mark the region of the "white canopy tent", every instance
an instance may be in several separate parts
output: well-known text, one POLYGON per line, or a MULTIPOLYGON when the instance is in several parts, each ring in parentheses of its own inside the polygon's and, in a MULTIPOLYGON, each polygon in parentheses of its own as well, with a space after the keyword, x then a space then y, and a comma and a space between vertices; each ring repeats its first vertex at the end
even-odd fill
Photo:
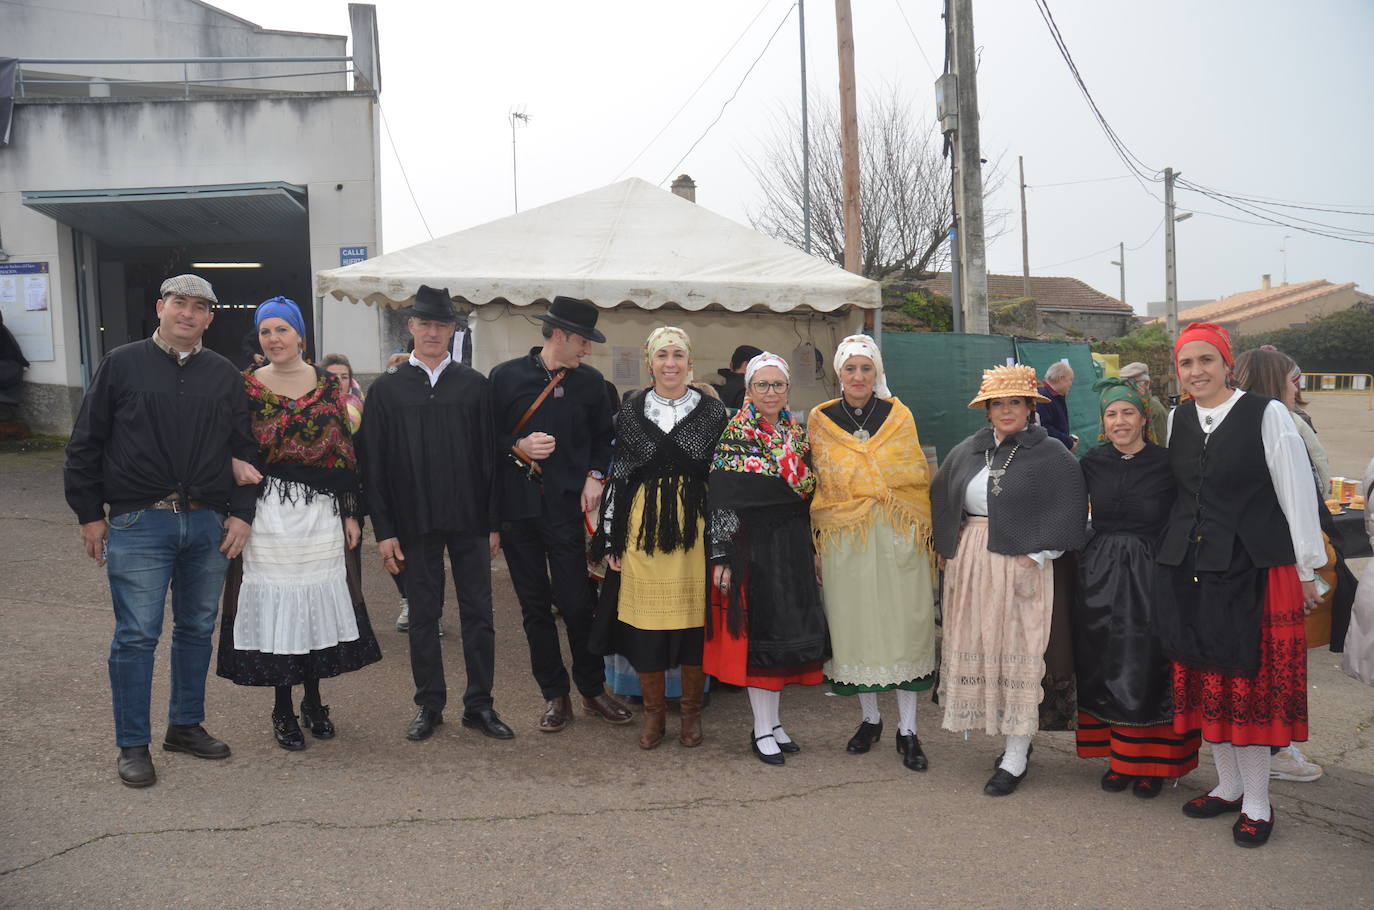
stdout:
POLYGON ((316 273, 316 296, 389 307, 409 306, 420 284, 447 288, 454 298, 473 307, 474 366, 483 371, 540 343, 532 318, 558 294, 586 299, 608 310, 598 324, 609 340, 588 360, 623 390, 648 380, 642 367, 631 377, 629 348, 638 348, 653 326, 678 323, 692 335, 699 378, 726 364, 735 345, 748 342, 791 359, 808 343, 821 352, 825 373, 801 370, 795 380, 794 408, 825 399, 830 382, 828 356, 840 337, 861 327, 861 310, 881 307, 881 287, 634 177, 630 179, 359 263, 316 273))

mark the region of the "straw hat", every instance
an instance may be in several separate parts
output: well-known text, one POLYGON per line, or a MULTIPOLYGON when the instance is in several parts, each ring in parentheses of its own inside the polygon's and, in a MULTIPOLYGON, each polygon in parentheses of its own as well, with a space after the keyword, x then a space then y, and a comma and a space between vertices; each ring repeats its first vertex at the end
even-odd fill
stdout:
POLYGON ((1039 393, 1036 373, 1034 367, 1018 364, 1016 365, 998 366, 984 371, 981 384, 978 393, 967 406, 973 410, 980 404, 988 400, 1002 398, 1019 397, 1047 403, 1049 399, 1039 393))

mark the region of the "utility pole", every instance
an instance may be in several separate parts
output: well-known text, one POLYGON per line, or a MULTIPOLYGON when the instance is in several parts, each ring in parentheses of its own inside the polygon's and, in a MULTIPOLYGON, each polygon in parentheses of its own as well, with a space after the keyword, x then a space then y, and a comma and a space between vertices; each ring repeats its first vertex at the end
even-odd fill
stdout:
MULTIPOLYGON (((844 215, 844 269, 856 274, 862 274, 859 192, 859 160, 854 47, 850 0, 836 0, 836 17, 839 66, 839 84, 841 115, 842 173, 844 215)), ((873 311, 864 311, 864 328, 871 332, 874 326, 873 311)))
POLYGON ((964 331, 983 335, 989 333, 988 296, 984 220, 976 77, 977 65, 972 13, 972 0, 950 0, 951 19, 948 25, 953 31, 953 71, 957 76, 958 127, 955 137, 958 184, 957 203, 960 251, 963 269, 964 331))
POLYGON ((805 0, 798 0, 800 53, 801 112, 803 216, 804 226, 804 249, 809 255, 812 251, 810 207, 811 209, 811 197, 809 151, 808 98, 806 67, 805 0))
POLYGON ((1029 267, 1027 219, 1023 158, 1018 155, 1018 166, 1020 186, 1021 221, 1023 264, 1023 297, 1031 298, 1029 267))
POLYGON ((1119 298, 1124 304, 1126 301, 1126 296, 1124 248, 1124 242, 1119 242, 1119 260, 1110 262, 1113 265, 1119 266, 1120 272, 1120 294, 1119 298))
POLYGON ((1171 343, 1178 338, 1178 304, 1176 283, 1174 182, 1178 174, 1171 168, 1164 169, 1165 214, 1165 253, 1167 330, 1171 343))
POLYGON ((530 116, 522 110, 518 111, 512 110, 509 115, 512 135, 512 157, 513 203, 514 211, 518 213, 518 176, 516 142, 516 131, 517 121, 527 126, 530 116))

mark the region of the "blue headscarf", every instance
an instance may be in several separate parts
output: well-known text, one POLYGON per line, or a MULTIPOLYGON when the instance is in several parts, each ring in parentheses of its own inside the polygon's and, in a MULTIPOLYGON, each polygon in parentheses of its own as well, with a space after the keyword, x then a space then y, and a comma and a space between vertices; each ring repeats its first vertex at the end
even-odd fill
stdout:
POLYGON ((306 337, 306 331, 303 317, 299 308, 295 302, 282 296, 278 296, 261 303, 256 309, 254 319, 255 328, 259 328, 265 319, 276 317, 284 320, 294 328, 303 341, 306 337))

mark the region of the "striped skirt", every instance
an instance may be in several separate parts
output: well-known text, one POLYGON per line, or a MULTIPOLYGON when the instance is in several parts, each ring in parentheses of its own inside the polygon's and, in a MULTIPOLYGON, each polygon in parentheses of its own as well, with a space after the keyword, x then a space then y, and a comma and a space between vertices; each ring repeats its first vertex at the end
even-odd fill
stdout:
POLYGON ((1079 711, 1076 735, 1077 753, 1080 758, 1109 758, 1110 770, 1123 776, 1173 778, 1183 777, 1197 766, 1201 737, 1197 730, 1184 734, 1175 733, 1171 722, 1149 726, 1127 726, 1105 722, 1085 712, 1079 711))

